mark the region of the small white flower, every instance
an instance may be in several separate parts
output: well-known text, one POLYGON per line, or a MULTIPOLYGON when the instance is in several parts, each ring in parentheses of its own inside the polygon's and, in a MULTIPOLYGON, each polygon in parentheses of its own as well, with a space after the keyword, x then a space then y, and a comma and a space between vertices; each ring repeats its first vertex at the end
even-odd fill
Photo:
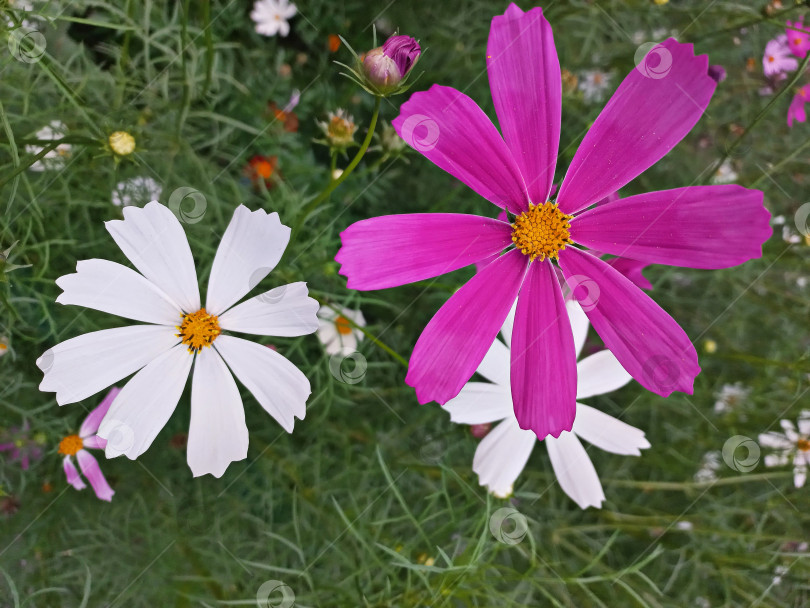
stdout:
POLYGON ((789 568, 783 565, 777 565, 774 570, 774 574, 772 578, 772 585, 780 585, 782 582, 784 576, 789 572, 789 568))
POLYGON ((694 527, 693 523, 685 520, 677 522, 675 526, 677 530, 686 531, 691 531, 694 527))
POLYGON ((802 239, 800 235, 793 231, 789 225, 783 225, 782 230, 782 237, 785 242, 791 244, 796 244, 800 243, 802 239))
MULTIPOLYGON (((34 4, 29 0, 9 0, 9 8, 17 10, 29 14, 21 20, 20 27, 27 29, 37 29, 36 21, 40 21, 42 19, 37 15, 30 14, 35 10, 34 4)), ((9 19, 8 18, 7 24, 10 29, 16 26, 15 20, 9 19)))
MULTIPOLYGON (((60 145, 46 153, 43 158, 35 162, 29 167, 31 170, 39 172, 47 170, 61 170, 65 165, 67 160, 70 156, 72 148, 71 144, 60 144, 60 145)), ((40 129, 35 135, 36 139, 43 141, 58 140, 62 138, 66 133, 66 125, 60 121, 51 121, 48 125, 40 129)), ((38 154, 45 148, 40 145, 26 145, 26 153, 32 155, 38 154)))
POLYGON ((255 28, 257 33, 267 36, 274 36, 277 34, 283 37, 287 36, 290 30, 288 20, 297 14, 297 7, 288 0, 257 0, 250 15, 255 24, 255 28))
POLYGON ((704 454, 702 465, 701 467, 694 476, 694 480, 697 482, 707 482, 716 480, 717 476, 716 472, 720 469, 721 463, 721 453, 718 451, 711 451, 704 454))
POLYGON ((780 424, 784 433, 774 432, 769 432, 759 435, 759 442, 761 446, 773 449, 774 452, 766 455, 764 460, 766 467, 779 467, 787 465, 790 461, 792 455, 792 460, 794 475, 794 484, 795 488, 801 488, 806 481, 807 469, 810 464, 810 410, 803 410, 800 414, 798 421, 798 432, 790 420, 782 420, 780 424))
POLYGON ((734 169, 730 160, 725 160, 715 173, 711 180, 713 184, 727 184, 736 182, 739 176, 734 169))
POLYGON ((748 399, 751 392, 750 388, 746 387, 741 383, 736 383, 732 384, 727 384, 723 385, 720 391, 715 394, 716 401, 714 407, 714 412, 717 414, 725 413, 735 409, 748 399))
POLYGON ((651 35, 654 40, 663 40, 667 37, 669 32, 667 28, 661 27, 663 28, 657 28, 651 31, 651 35))
POLYGON ((579 81, 579 88, 583 93, 583 97, 586 102, 598 102, 603 100, 607 91, 611 88, 612 75, 608 73, 598 70, 591 70, 583 73, 579 81))
POLYGON ((783 215, 777 215, 779 216, 774 216, 772 219, 772 224, 775 225, 784 225, 786 220, 785 216, 783 215))
POLYGON ((309 297, 305 283, 299 282, 277 288, 236 304, 276 266, 288 244, 291 229, 281 224, 278 214, 238 206, 221 240, 211 269, 205 307, 201 303, 194 260, 182 226, 169 208, 154 201, 142 207, 123 207, 124 219, 105 222, 109 234, 140 273, 126 266, 100 259, 79 261, 76 274, 65 275, 56 281, 63 291, 56 302, 93 308, 142 323, 98 331, 67 340, 46 351, 36 362, 45 375, 39 390, 55 393, 58 405, 78 402, 132 374, 102 421, 97 434, 105 440, 107 458, 125 454, 133 460, 147 450, 174 411, 191 374, 191 417, 186 458, 194 476, 209 474, 220 477, 231 462, 247 458, 248 436, 242 400, 234 376, 250 391, 258 402, 288 432, 292 432, 295 418, 303 419, 311 384, 294 364, 270 348, 223 332, 286 337, 309 334, 317 330, 317 302, 309 297))
POLYGON ((158 182, 150 177, 146 177, 138 176, 118 183, 115 187, 112 193, 112 203, 116 206, 130 206, 142 202, 158 201, 162 193, 163 188, 158 182))
MULTIPOLYGON (((482 439, 476 450, 472 470, 478 474, 480 483, 496 496, 505 497, 510 494, 513 484, 524 468, 538 439, 533 431, 521 429, 514 414, 510 383, 510 348, 515 309, 514 305, 501 330, 504 342, 496 339, 476 371, 491 382, 468 382, 457 396, 444 405, 453 422, 470 425, 502 421, 482 439)), ((576 405, 576 417, 571 432, 564 431, 556 438, 549 436, 542 442, 546 445, 554 472, 563 491, 583 509, 591 506, 600 508, 605 496, 594 466, 581 442, 580 437, 602 450, 623 455, 640 455, 640 450, 651 447, 642 431, 578 401, 576 405)), ((617 390, 632 379, 609 350, 604 350, 585 358, 577 364, 577 400, 617 390)), ((566 305, 573 332, 577 357, 584 345, 589 325, 587 317, 578 303, 569 300, 566 305)))
POLYGON ((803 289, 803 288, 807 287, 808 283, 808 279, 809 278, 801 276, 803 277, 798 277, 796 280, 796 285, 801 288, 803 289))
POLYGON ((318 312, 319 327, 316 335, 323 345, 327 354, 332 355, 339 353, 348 354, 356 351, 358 343, 364 339, 364 333, 354 326, 365 327, 366 322, 361 311, 342 308, 337 312, 326 306, 322 306, 318 312))
POLYGON ((9 345, 9 340, 7 336, 0 336, 0 357, 1 357, 8 353, 9 345))
POLYGON ((631 38, 634 44, 639 45, 645 42, 646 36, 645 32, 642 30, 637 30, 632 34, 631 38))

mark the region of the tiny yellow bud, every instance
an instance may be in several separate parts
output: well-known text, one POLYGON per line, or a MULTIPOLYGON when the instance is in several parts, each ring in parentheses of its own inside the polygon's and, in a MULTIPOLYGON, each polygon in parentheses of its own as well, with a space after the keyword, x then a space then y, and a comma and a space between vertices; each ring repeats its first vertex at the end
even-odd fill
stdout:
POLYGON ((135 149, 135 140, 133 136, 127 132, 123 131, 116 131, 110 135, 108 140, 110 148, 114 153, 120 156, 126 156, 132 153, 135 149))
POLYGON ((711 354, 717 352, 717 344, 713 339, 708 339, 704 341, 704 348, 705 352, 711 354))

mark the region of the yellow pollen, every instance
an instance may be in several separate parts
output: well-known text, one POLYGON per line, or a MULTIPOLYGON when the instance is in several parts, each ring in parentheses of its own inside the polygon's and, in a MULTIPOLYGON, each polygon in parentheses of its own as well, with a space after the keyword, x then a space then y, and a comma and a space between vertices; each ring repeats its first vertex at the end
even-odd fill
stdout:
POLYGON ((205 307, 196 312, 183 315, 183 320, 181 325, 177 326, 180 332, 177 336, 182 338, 182 343, 188 345, 188 353, 193 354, 201 350, 203 347, 210 346, 221 332, 217 317, 206 312, 205 307))
POLYGON ((337 332, 342 335, 346 335, 351 334, 352 331, 351 324, 347 318, 341 315, 336 317, 334 321, 337 332))
POLYGON ((83 448, 83 440, 76 434, 70 435, 63 438, 59 445, 58 453, 62 455, 68 455, 72 456, 74 455, 83 448))
POLYGON ((133 136, 127 132, 123 131, 116 131, 109 136, 108 141, 111 150, 116 154, 120 156, 125 156, 131 154, 135 149, 135 140, 133 136))
POLYGON ((517 217, 512 225, 512 240, 517 248, 532 260, 539 257, 542 262, 546 257, 556 260, 560 251, 573 242, 570 238, 570 221, 573 216, 562 213, 556 203, 548 203, 536 205, 530 203, 529 210, 517 217))
POLYGON ((810 451, 810 439, 800 438, 797 442, 797 446, 798 450, 805 452, 810 451))

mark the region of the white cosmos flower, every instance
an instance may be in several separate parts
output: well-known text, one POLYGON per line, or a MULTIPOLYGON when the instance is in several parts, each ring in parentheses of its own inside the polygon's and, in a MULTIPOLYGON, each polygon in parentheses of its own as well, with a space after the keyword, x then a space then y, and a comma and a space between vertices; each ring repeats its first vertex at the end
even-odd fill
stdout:
POLYGON ((248 389, 263 408, 288 432, 292 432, 295 418, 303 419, 311 384, 296 366, 272 349, 221 331, 273 336, 300 336, 317 330, 317 302, 309 297, 305 282, 281 286, 235 305, 275 267, 288 244, 291 229, 281 224, 277 214, 238 206, 221 241, 211 269, 206 304, 202 307, 193 257, 181 224, 167 207, 152 201, 144 207, 124 207, 124 219, 105 222, 109 234, 140 273, 118 263, 97 259, 79 261, 76 274, 65 275, 56 281, 63 291, 56 302, 87 307, 145 323, 93 332, 59 343, 36 360, 45 375, 39 390, 54 392, 59 405, 80 401, 134 373, 134 377, 123 388, 101 424, 97 435, 107 440, 107 458, 125 454, 133 460, 144 452, 172 415, 194 365, 191 389, 191 417, 186 458, 195 477, 207 473, 220 477, 230 463, 247 457, 248 433, 240 394, 233 375, 248 389))
POLYGON ((715 394, 716 400, 714 407, 714 412, 718 414, 725 413, 736 409, 746 402, 750 395, 751 389, 739 382, 732 384, 724 384, 719 392, 715 394))
POLYGON ((792 461, 794 473, 794 486, 799 489, 805 484, 808 466, 810 466, 810 410, 803 410, 800 414, 798 421, 798 432, 792 422, 788 420, 781 420, 781 426, 784 433, 770 432, 759 435, 759 442, 761 446, 775 450, 775 452, 766 455, 764 460, 766 467, 779 467, 787 465, 790 461, 792 455, 792 461))
POLYGON ((257 0, 250 15, 255 24, 255 28, 257 33, 267 36, 273 36, 277 34, 283 37, 287 36, 290 30, 288 20, 297 14, 297 7, 287 0, 257 0))
POLYGON ((327 354, 332 355, 340 353, 349 354, 356 351, 358 343, 364 339, 364 333, 354 326, 365 327, 366 322, 361 311, 355 311, 341 307, 338 312, 324 305, 318 312, 319 327, 317 331, 317 337, 323 345, 327 354))
POLYGON ((604 72, 600 70, 590 70, 582 73, 579 83, 579 88, 583 93, 583 98, 585 102, 598 102, 602 100, 610 87, 612 82, 612 74, 604 72))
POLYGON ((725 160, 717 170, 711 180, 713 184, 728 184, 736 182, 738 179, 738 174, 735 170, 730 160, 725 160))
POLYGON ((111 201, 116 206, 129 206, 134 205, 141 201, 158 201, 162 194, 163 188, 157 181, 150 177, 138 176, 117 183, 111 195, 111 201))
MULTIPOLYGON (((69 144, 62 144, 46 153, 41 159, 32 164, 28 169, 39 172, 47 170, 61 170, 65 166, 67 158, 71 156, 72 146, 69 144)), ((48 141, 61 139, 66 134, 67 128, 65 124, 57 120, 51 122, 46 126, 37 131, 35 135, 37 140, 48 141)), ((44 148, 42 145, 26 145, 26 153, 34 155, 39 154, 44 148)))
MULTIPOLYGON (((492 383, 468 382, 457 397, 444 404, 453 422, 473 425, 503 420, 477 445, 472 468, 479 476, 479 482, 500 498, 511 494, 513 484, 524 468, 537 441, 536 435, 530 430, 521 429, 514 414, 510 385, 510 346, 515 309, 514 305, 501 330, 505 343, 496 339, 476 371, 492 383)), ((640 455, 640 450, 651 447, 642 431, 584 404, 576 402, 576 416, 572 431, 562 432, 558 438, 549 436, 544 439, 556 477, 563 490, 583 509, 592 506, 600 508, 605 497, 596 471, 579 437, 608 452, 625 455, 640 455)), ((631 376, 625 371, 610 351, 604 350, 585 358, 577 364, 577 400, 617 390, 631 380, 631 376)), ((582 350, 588 331, 588 319, 579 304, 570 300, 566 306, 573 331, 577 357, 582 350)))

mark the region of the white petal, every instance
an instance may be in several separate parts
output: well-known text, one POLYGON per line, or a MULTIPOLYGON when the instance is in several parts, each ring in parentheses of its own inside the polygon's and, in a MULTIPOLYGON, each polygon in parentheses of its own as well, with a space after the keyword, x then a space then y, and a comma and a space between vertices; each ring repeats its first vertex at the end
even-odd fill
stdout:
POLYGON ((316 314, 320 305, 317 301, 309 297, 306 283, 298 282, 278 287, 239 304, 220 316, 219 322, 222 329, 259 335, 290 337, 310 334, 317 330, 319 325, 316 314))
POLYGON ((473 463, 473 471, 478 474, 480 485, 486 486, 491 493, 501 496, 510 495, 512 486, 525 467, 534 446, 537 442, 537 437, 532 431, 524 430, 519 427, 516 419, 509 419, 502 422, 483 438, 476 450, 473 463))
POLYGON ((511 346, 511 339, 514 325, 515 313, 516 315, 517 298, 511 308, 507 316, 501 329, 501 333, 504 338, 505 342, 507 346, 511 346))
POLYGON ((604 350, 585 358, 577 364, 577 399, 582 399, 596 395, 606 394, 620 388, 632 380, 632 376, 625 371, 612 352, 604 350))
POLYGON ((548 437, 545 440, 553 469, 563 491, 578 504, 581 509, 585 509, 590 506, 600 508, 605 498, 602 487, 594 466, 576 435, 571 432, 563 431, 558 438, 548 437))
POLYGON ((578 302, 569 299, 566 303, 566 307, 574 336, 575 350, 578 359, 586 341, 589 327, 589 322, 587 316, 578 302))
POLYGON ((289 34, 290 28, 288 21, 279 21, 278 32, 280 36, 285 37, 289 34))
POLYGON ((651 447, 643 431, 596 409, 583 404, 577 403, 576 417, 573 425, 572 432, 600 449, 617 454, 640 456, 640 450, 651 447))
POLYGON ((309 381, 299 369, 283 356, 269 348, 246 340, 230 336, 223 335, 218 337, 214 345, 236 377, 253 395, 265 410, 288 432, 292 432, 295 418, 304 419, 306 410, 306 401, 311 391, 309 381))
POLYGON ((759 435, 758 440, 760 446, 775 449, 790 449, 794 444, 783 434, 775 432, 767 432, 759 435))
POLYGON ((165 293, 141 275, 128 267, 106 260, 92 259, 77 262, 77 273, 61 276, 55 283, 64 290, 55 301, 62 304, 83 306, 138 321, 166 325, 178 325, 182 314, 179 305, 175 304, 165 293))
POLYGON ((231 373, 217 352, 211 348, 204 348, 196 355, 192 379, 191 414, 187 450, 187 462, 195 477, 206 474, 221 477, 231 462, 246 459, 249 440, 242 401, 236 384, 231 373))
POLYGON ((133 206, 125 207, 123 211, 125 220, 113 220, 105 223, 107 229, 124 254, 143 275, 167 294, 186 313, 195 312, 200 309, 199 291, 194 263, 187 239, 180 223, 171 211, 160 203, 153 201, 141 208, 133 206))
POLYGON ((156 325, 135 325, 84 334, 61 343, 46 351, 36 362, 45 375, 39 389, 44 392, 55 392, 58 405, 76 402, 92 395, 140 369, 180 341, 175 335, 176 328, 156 325))
POLYGON ((278 213, 269 214, 261 209, 253 212, 241 204, 235 211, 227 229, 220 242, 211 270, 206 301, 206 308, 211 314, 220 315, 262 281, 278 263, 289 241, 291 229, 281 224, 278 213))
POLYGON ((770 468, 779 467, 785 466, 789 461, 788 454, 785 452, 781 453, 775 454, 767 454, 764 459, 764 463, 766 467, 770 468))
POLYGON ((124 386, 99 427, 98 436, 108 440, 105 452, 108 459, 124 454, 131 459, 135 459, 146 451, 171 416, 183 392, 194 357, 188 351, 186 345, 179 344, 155 359, 140 371, 124 386))
POLYGON ((780 424, 788 440, 792 443, 796 443, 799 437, 793 424, 790 420, 781 420, 780 424))
POLYGON ((803 487, 806 481, 807 472, 807 468, 803 460, 798 462, 794 462, 794 484, 795 488, 799 488, 803 487))
POLYGON ((504 343, 496 339, 490 347, 476 371, 490 381, 508 389, 510 386, 510 350, 504 343))
POLYGON ((495 384, 476 382, 468 382, 456 397, 445 403, 443 407, 450 415, 451 421, 463 424, 482 424, 514 417, 511 393, 508 387, 495 384))
POLYGON ((799 433, 804 436, 810 435, 810 418, 800 418, 798 421, 798 425, 799 433))

